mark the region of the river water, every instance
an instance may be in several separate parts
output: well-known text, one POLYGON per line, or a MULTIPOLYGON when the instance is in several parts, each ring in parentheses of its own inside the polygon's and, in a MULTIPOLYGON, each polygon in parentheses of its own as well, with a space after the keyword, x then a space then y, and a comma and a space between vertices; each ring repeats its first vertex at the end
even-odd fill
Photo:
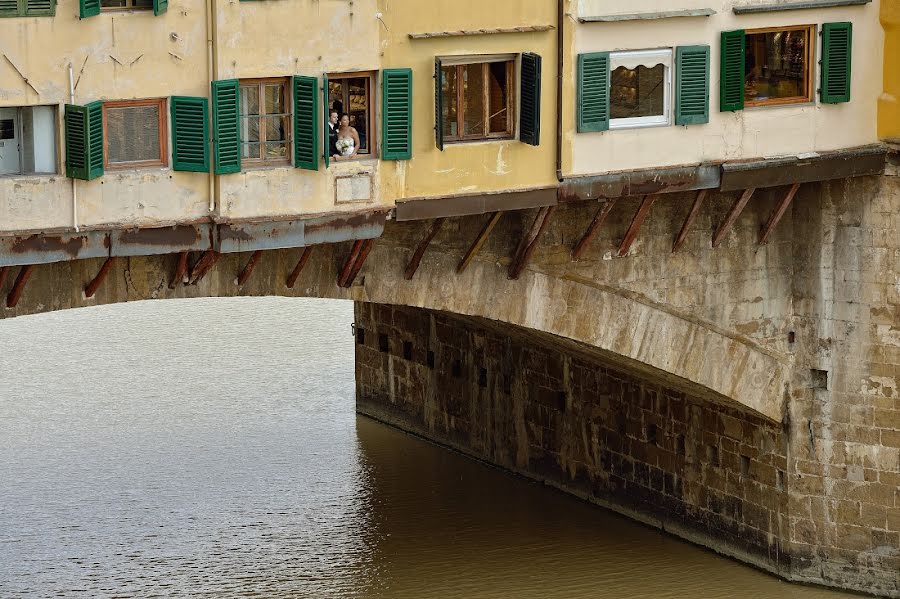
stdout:
POLYGON ((426 599, 439 597, 530 598, 836 598, 850 595, 791 585, 555 491, 496 470, 354 414, 352 303, 270 298, 153 302, 117 305, 0 321, 0 597, 378 597, 426 599))

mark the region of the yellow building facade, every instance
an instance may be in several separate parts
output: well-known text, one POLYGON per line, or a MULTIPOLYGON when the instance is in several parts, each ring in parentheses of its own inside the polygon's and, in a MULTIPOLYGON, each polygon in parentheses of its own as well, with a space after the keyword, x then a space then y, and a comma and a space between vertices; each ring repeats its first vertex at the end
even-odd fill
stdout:
POLYGON ((884 51, 884 90, 879 100, 879 123, 878 128, 879 136, 883 139, 900 140, 900 0, 881 0, 881 11, 880 20, 885 32, 884 51))

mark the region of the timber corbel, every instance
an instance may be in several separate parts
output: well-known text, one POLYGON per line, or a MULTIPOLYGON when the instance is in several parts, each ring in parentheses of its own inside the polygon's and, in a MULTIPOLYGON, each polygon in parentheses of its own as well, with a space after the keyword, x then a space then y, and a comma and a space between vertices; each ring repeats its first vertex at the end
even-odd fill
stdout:
POLYGON ((459 262, 456 273, 460 274, 464 272, 470 263, 481 249, 487 240, 493 229, 499 221, 502 216, 503 212, 495 212, 488 219, 478 236, 470 247, 463 259, 459 262))
POLYGON ((542 207, 536 216, 528 233, 522 240, 517 251, 515 258, 510 266, 508 277, 511 280, 517 280, 527 266, 532 256, 556 209, 556 206, 542 207))
POLYGON ((767 245, 769 237, 777 225, 791 203, 799 189, 801 183, 793 183, 769 219, 763 230, 759 241, 759 245, 767 245))
POLYGON ((200 282, 213 267, 221 255, 213 250, 207 250, 195 266, 192 271, 189 283, 190 285, 194 285, 200 282))
POLYGON ((183 282, 187 274, 188 266, 188 251, 179 252, 179 256, 173 279, 169 284, 169 288, 172 289, 176 288, 179 284, 183 282))
POLYGON ((104 281, 115 261, 115 257, 111 256, 105 260, 98 273, 84 289, 85 298, 92 298, 104 281))
POLYGON ((255 250, 251 257, 239 275, 237 281, 237 286, 243 286, 250 277, 262 255, 263 250, 255 250))
POLYGON ((20 299, 26 285, 34 269, 34 265, 26 265, 21 268, 10 292, 7 297, 7 308, 15 308, 20 299))
POLYGON ((414 276, 427 249, 433 239, 437 234, 446 219, 442 217, 434 219, 426 234, 417 247, 410 261, 404 274, 405 280, 411 280, 414 276))
POLYGON ((597 212, 582 238, 573 250, 573 260, 578 260, 583 254, 600 229, 603 223, 615 205, 617 200, 616 198, 611 198, 602 205, 597 212))
POLYGON ((294 287, 301 273, 308 261, 312 251, 313 246, 302 248, 304 249, 295 267, 288 277, 286 283, 287 287, 291 289, 294 287))
POLYGON ((644 197, 621 244, 617 253, 617 257, 624 257, 628 252, 631 246, 636 238, 652 207, 658 197, 657 195, 649 195, 644 197))
POLYGON ((718 247, 730 231, 746 205, 755 192, 755 188, 750 188, 745 190, 739 199, 735 203, 725 220, 720 226, 713 237, 712 246, 714 248, 718 247))

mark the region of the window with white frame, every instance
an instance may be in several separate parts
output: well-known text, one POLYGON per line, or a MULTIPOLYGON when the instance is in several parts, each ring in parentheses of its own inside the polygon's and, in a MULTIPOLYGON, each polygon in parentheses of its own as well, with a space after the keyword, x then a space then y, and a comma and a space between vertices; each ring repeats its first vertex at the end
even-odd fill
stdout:
POLYGON ((671 124, 672 102, 671 98, 672 74, 672 49, 662 49, 615 52, 610 53, 610 116, 609 129, 615 129, 667 125, 671 124))
POLYGON ((0 107, 0 175, 37 174, 55 174, 57 161, 56 138, 57 119, 55 106, 30 106, 28 107, 0 107))

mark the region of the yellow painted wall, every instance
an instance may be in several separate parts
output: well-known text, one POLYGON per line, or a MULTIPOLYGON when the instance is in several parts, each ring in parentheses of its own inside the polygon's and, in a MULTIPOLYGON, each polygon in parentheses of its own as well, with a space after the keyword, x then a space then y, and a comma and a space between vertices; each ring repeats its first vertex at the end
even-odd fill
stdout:
POLYGON ((503 28, 531 25, 556 25, 557 5, 554 0, 492 0, 455 0, 451 2, 423 2, 419 0, 378 0, 379 10, 383 13, 382 42, 384 68, 411 68, 413 72, 413 159, 407 163, 382 163, 386 193, 397 198, 417 198, 551 186, 556 183, 556 32, 497 34, 414 40, 407 34, 459 30, 503 28), (542 56, 542 79, 541 144, 536 148, 515 140, 452 144, 446 144, 443 153, 435 147, 434 57, 485 54, 517 54, 532 52, 542 56))
POLYGON ((878 134, 883 139, 900 139, 900 0, 881 0, 881 23, 885 32, 884 61, 884 91, 879 99, 879 117, 878 134))

